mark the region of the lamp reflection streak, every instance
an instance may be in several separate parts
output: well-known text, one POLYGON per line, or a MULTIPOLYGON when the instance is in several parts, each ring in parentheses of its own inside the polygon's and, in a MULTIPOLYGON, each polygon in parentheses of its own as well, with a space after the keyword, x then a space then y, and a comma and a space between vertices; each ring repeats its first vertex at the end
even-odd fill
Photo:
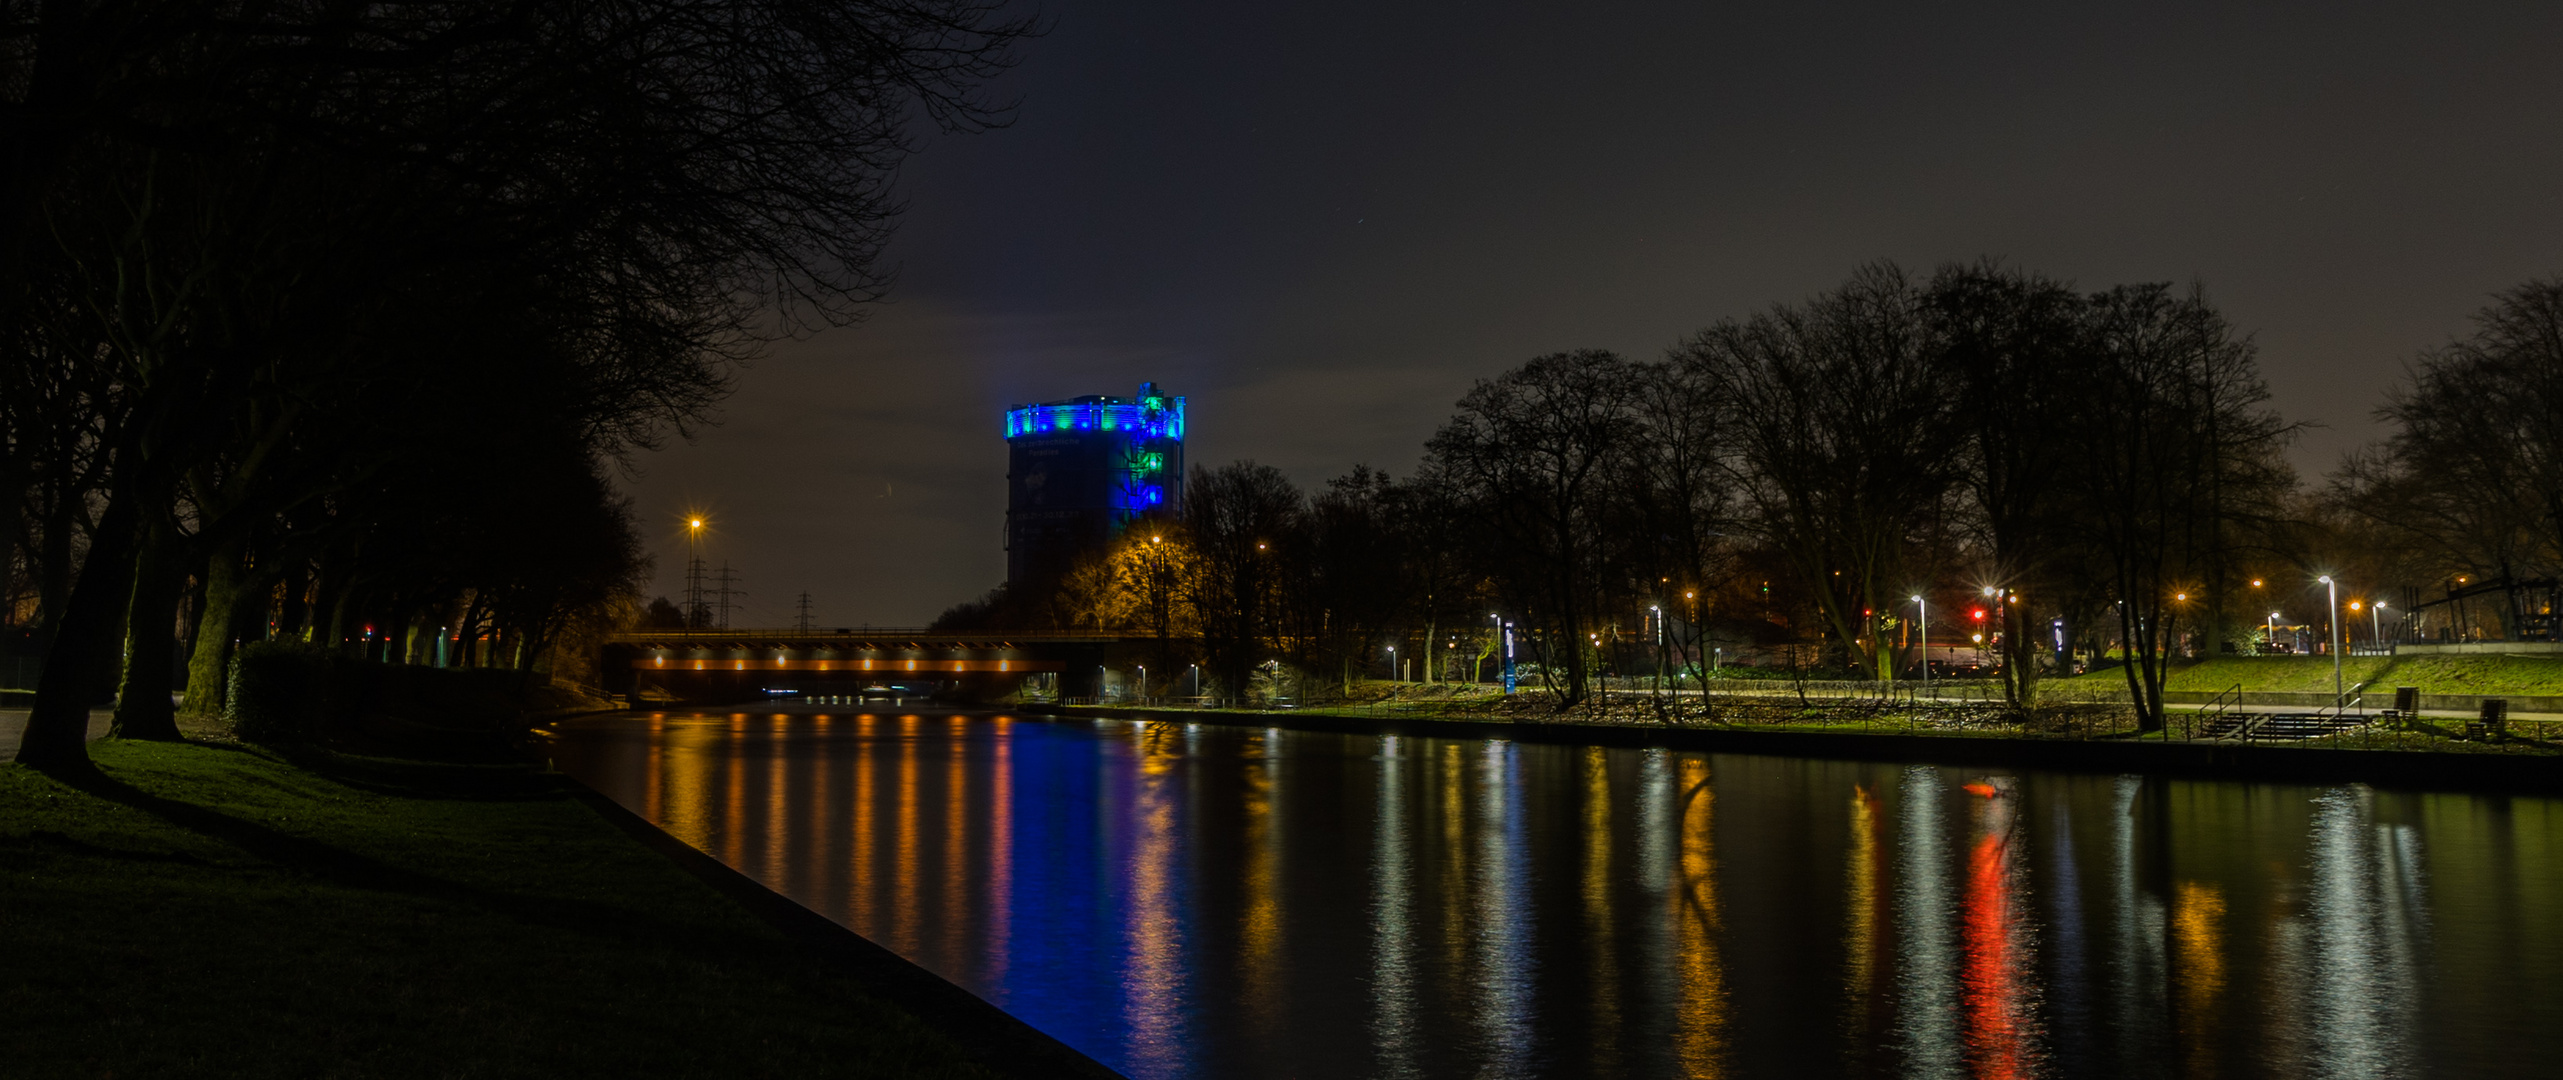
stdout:
POLYGON ((956 715, 948 718, 946 735, 945 808, 940 822, 938 850, 942 883, 942 970, 958 971, 967 953, 969 922, 968 897, 971 873, 968 791, 968 718, 956 715))
POLYGON ((745 783, 745 757, 744 753, 746 718, 742 713, 729 718, 731 737, 722 743, 726 767, 723 812, 719 821, 723 863, 745 870, 744 853, 745 783))
POLYGON ((1937 769, 1918 765, 1905 770, 1900 785, 1898 928, 1901 947, 1898 978, 1899 997, 1897 1031, 1906 1075, 1955 1076, 1962 1070, 1962 1050, 1958 1039, 1956 970, 1960 957, 1952 939, 1950 886, 1946 876, 1948 853, 1942 817, 1943 793, 1937 769))
POLYGON ((910 715, 899 717, 899 748, 894 828, 894 850, 892 872, 894 885, 889 942, 894 951, 913 956, 917 953, 921 876, 918 864, 919 823, 917 716, 910 715))
POLYGON ((2211 1076, 2215 1066, 2213 1038, 2219 1017, 2219 1001, 2226 983, 2223 929, 2226 907, 2221 889, 2210 883, 2182 881, 2175 884, 2170 928, 2178 964, 2177 1007, 2188 1076, 2211 1076))
POLYGON ((874 741, 875 717, 868 714, 858 717, 855 748, 850 900, 848 924, 867 936, 878 932, 876 901, 880 885, 876 863, 876 803, 879 797, 876 745, 874 741))
POLYGON ((1182 965, 1183 937, 1176 897, 1177 805, 1182 793, 1174 773, 1181 756, 1160 746, 1166 724, 1147 724, 1134 727, 1139 765, 1128 814, 1136 830, 1125 871, 1125 953, 1122 970, 1126 1073, 1148 1079, 1185 1075, 1187 1065, 1181 1009, 1189 994, 1182 965))
POLYGON ((987 836, 989 871, 986 884, 986 985, 997 987, 1007 986, 1008 960, 1012 952, 1013 829, 1014 797, 1012 719, 1000 716, 992 722, 994 726, 987 836))
POLYGON ((1595 1070, 1606 1075, 1619 1071, 1619 1040, 1621 1026, 1617 948, 1618 934, 1613 913, 1611 794, 1608 753, 1599 747, 1588 747, 1583 756, 1583 839, 1584 855, 1582 897, 1585 920, 1585 937, 1591 951, 1591 999, 1592 1019, 1587 1032, 1595 1070))
POLYGON ((762 878, 771 887, 786 887, 786 874, 791 868, 788 845, 789 819, 787 771, 792 755, 785 753, 783 745, 789 723, 788 717, 778 713, 770 718, 764 740, 765 751, 769 756, 761 828, 764 835, 764 870, 762 878))
POLYGON ((1875 795, 1864 786, 1855 786, 1850 801, 1850 842, 1846 860, 1844 1004, 1844 1033, 1852 1071, 1858 1072, 1876 1042, 1885 1014, 1881 978, 1887 966, 1884 949, 1885 855, 1881 842, 1882 810, 1875 795))
POLYGON ((1270 735, 1258 734, 1247 738, 1245 750, 1249 760, 1243 775, 1243 910, 1240 917, 1241 947, 1240 961, 1248 1011, 1266 1038, 1279 1037, 1281 991, 1278 976, 1282 915, 1277 883, 1283 839, 1276 807, 1278 758, 1269 750, 1270 735))
POLYGON ((1373 957, 1371 1034, 1380 1076, 1401 1078, 1421 1075, 1417 1057, 1416 1001, 1417 981, 1413 954, 1411 905, 1412 865, 1405 784, 1406 759, 1403 754, 1405 740, 1390 734, 1379 739, 1372 881, 1373 957))
POLYGON ((1688 757, 1681 759, 1679 778, 1683 790, 1680 814, 1680 887, 1675 891, 1673 916, 1681 994, 1675 1041, 1678 1061, 1690 1077, 1722 1076, 1725 1064, 1724 1017, 1726 1002, 1717 939, 1722 927, 1717 891, 1715 845, 1715 792, 1707 761, 1688 757))
POLYGON ((1977 800, 1974 807, 1979 832, 1969 851, 1962 921, 1966 957, 1963 982, 1967 1054, 1973 1076, 2009 1079, 2034 1074, 2039 1067, 2038 1026, 2035 1014, 2034 936, 2024 908, 2022 876, 2014 843, 2017 794, 2008 783, 1994 785, 1998 795, 1977 800))
POLYGON ((1473 920, 1479 927, 1475 960, 1478 989, 1477 1025, 1489 1058, 1478 1072, 1480 1076, 1511 1077, 1534 1075, 1531 1017, 1534 972, 1524 812, 1513 774, 1518 759, 1515 746, 1506 740, 1487 740, 1481 754, 1475 787, 1477 827, 1473 920))
POLYGON ((2396 830, 2371 823, 2371 794, 2361 787, 2329 790, 2317 799, 2310 840, 2311 858, 2307 918, 2310 923, 2312 978, 2305 980, 2311 1063, 2319 1076, 2405 1076, 2417 1071, 2409 1045, 2397 1034, 2411 1029, 2418 991, 2410 946, 2426 916, 2411 906, 2404 881, 2418 876, 2418 858, 2398 851, 2396 830))

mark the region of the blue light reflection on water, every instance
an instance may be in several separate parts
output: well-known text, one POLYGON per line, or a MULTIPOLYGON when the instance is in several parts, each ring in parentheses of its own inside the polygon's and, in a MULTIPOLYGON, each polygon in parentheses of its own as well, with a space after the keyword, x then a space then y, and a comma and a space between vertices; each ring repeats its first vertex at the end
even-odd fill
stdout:
POLYGON ((2129 1074, 2544 1075, 2563 1047, 2563 814, 2556 800, 1978 770, 1116 721, 1051 722, 986 716, 761 714, 598 718, 564 726, 553 753, 563 768, 698 846, 1135 1077, 1238 1076, 2125 1075, 2129 1074))

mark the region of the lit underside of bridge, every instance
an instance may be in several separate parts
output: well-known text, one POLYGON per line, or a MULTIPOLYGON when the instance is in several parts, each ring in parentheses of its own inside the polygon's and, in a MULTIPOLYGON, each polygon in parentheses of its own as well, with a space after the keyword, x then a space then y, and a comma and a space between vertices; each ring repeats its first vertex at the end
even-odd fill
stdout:
POLYGON ((655 690, 688 700, 741 700, 764 694, 844 688, 846 684, 880 681, 950 684, 966 681, 1000 683, 1032 676, 1085 670, 1100 662, 1126 639, 1115 633, 1052 632, 1023 635, 930 633, 920 628, 863 628, 807 631, 751 629, 639 631, 611 636, 604 646, 600 669, 612 691, 645 694, 655 690))

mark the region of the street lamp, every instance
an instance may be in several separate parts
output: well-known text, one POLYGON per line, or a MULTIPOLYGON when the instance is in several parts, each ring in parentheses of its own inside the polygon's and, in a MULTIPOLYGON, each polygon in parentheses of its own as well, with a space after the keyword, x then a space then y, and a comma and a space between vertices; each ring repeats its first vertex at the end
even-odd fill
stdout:
POLYGON ((1919 594, 1909 597, 1917 605, 1918 611, 1917 625, 1921 657, 1922 689, 1925 696, 1929 694, 1930 684, 1929 675, 1927 603, 1919 594))
POLYGON ((1388 660, 1390 672, 1390 681, 1397 682, 1396 646, 1387 647, 1388 660))
POLYGON ((1665 640, 1663 618, 1660 606, 1651 604, 1649 610, 1653 615, 1655 623, 1654 645, 1656 654, 1654 680, 1659 696, 1661 692, 1663 679, 1664 647, 1665 640))
POLYGON ((2269 618, 2265 625, 2265 641, 2274 648, 2275 643, 2274 630, 2275 620, 2280 617, 2280 613, 2274 611, 2269 614, 2269 618))
POLYGON ((2380 601, 2370 604, 2371 624, 2371 644, 2380 648, 2385 644, 2381 636, 2381 611, 2388 606, 2386 602, 2380 601))
POLYGON ((2327 586, 2327 618, 2331 631, 2331 645, 2335 670, 2335 717, 2339 717, 2344 696, 2343 689, 2340 630, 2338 617, 2337 584, 2331 576, 2325 575, 2317 579, 2327 586))
POLYGON ((1198 699, 1200 695, 1199 688, 1199 668, 1198 664, 1188 665, 1193 683, 1193 697, 1198 699))
POLYGON ((688 519, 688 549, 689 559, 686 571, 688 605, 684 616, 688 629, 696 629, 697 612, 702 606, 699 566, 699 534, 705 523, 701 517, 693 516, 688 519))
POLYGON ((1137 669, 1139 677, 1138 699, 1144 707, 1147 700, 1147 670, 1144 665, 1138 665, 1137 669))

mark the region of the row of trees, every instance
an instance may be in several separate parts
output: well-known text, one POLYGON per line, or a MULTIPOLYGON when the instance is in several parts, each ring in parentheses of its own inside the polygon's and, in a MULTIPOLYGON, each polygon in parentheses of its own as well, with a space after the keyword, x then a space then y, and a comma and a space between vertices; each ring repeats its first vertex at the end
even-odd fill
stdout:
POLYGON ((1432 439, 1417 474, 1400 482, 1362 468, 1307 496, 1271 468, 1245 463, 1194 472, 1180 519, 1136 526, 1120 546, 1059 583, 1038 584, 976 616, 1144 630, 1199 656, 1233 693, 1261 662, 1346 674, 1376 662, 1383 642, 1423 641, 1429 668, 1461 632, 1484 651, 1495 611, 1524 627, 1523 643, 1569 705, 1588 695, 1596 655, 1616 636, 1698 657, 1712 638, 1825 642, 1838 669, 1884 680, 1913 660, 1915 597, 1976 599, 1992 610, 2006 695, 2029 706, 2059 618, 2086 652, 2121 649, 2143 723, 2159 725, 2165 661, 2179 642, 2245 641, 2262 620, 2248 577, 2309 559, 2305 512, 2281 455, 2294 429, 2268 408, 2252 345, 2196 288, 2128 284, 2092 293, 1989 261, 1919 276, 1879 263, 1810 300, 1712 324, 1651 361, 1592 351, 1542 356, 1475 386, 1432 439))
POLYGON ((733 365, 776 335, 849 320, 885 286, 875 258, 896 208, 889 186, 918 119, 964 130, 1003 119, 978 93, 1027 28, 969 0, 692 0, 336 3, 7 2, 0 11, 0 457, 0 615, 44 664, 20 759, 48 768, 85 768, 84 715, 103 687, 118 687, 120 733, 172 738, 172 652, 187 641, 186 709, 217 709, 233 640, 283 633, 406 659, 437 634, 465 661, 528 664, 566 627, 626 599, 645 568, 628 510, 603 472, 612 462, 700 421, 726 390, 733 365))

